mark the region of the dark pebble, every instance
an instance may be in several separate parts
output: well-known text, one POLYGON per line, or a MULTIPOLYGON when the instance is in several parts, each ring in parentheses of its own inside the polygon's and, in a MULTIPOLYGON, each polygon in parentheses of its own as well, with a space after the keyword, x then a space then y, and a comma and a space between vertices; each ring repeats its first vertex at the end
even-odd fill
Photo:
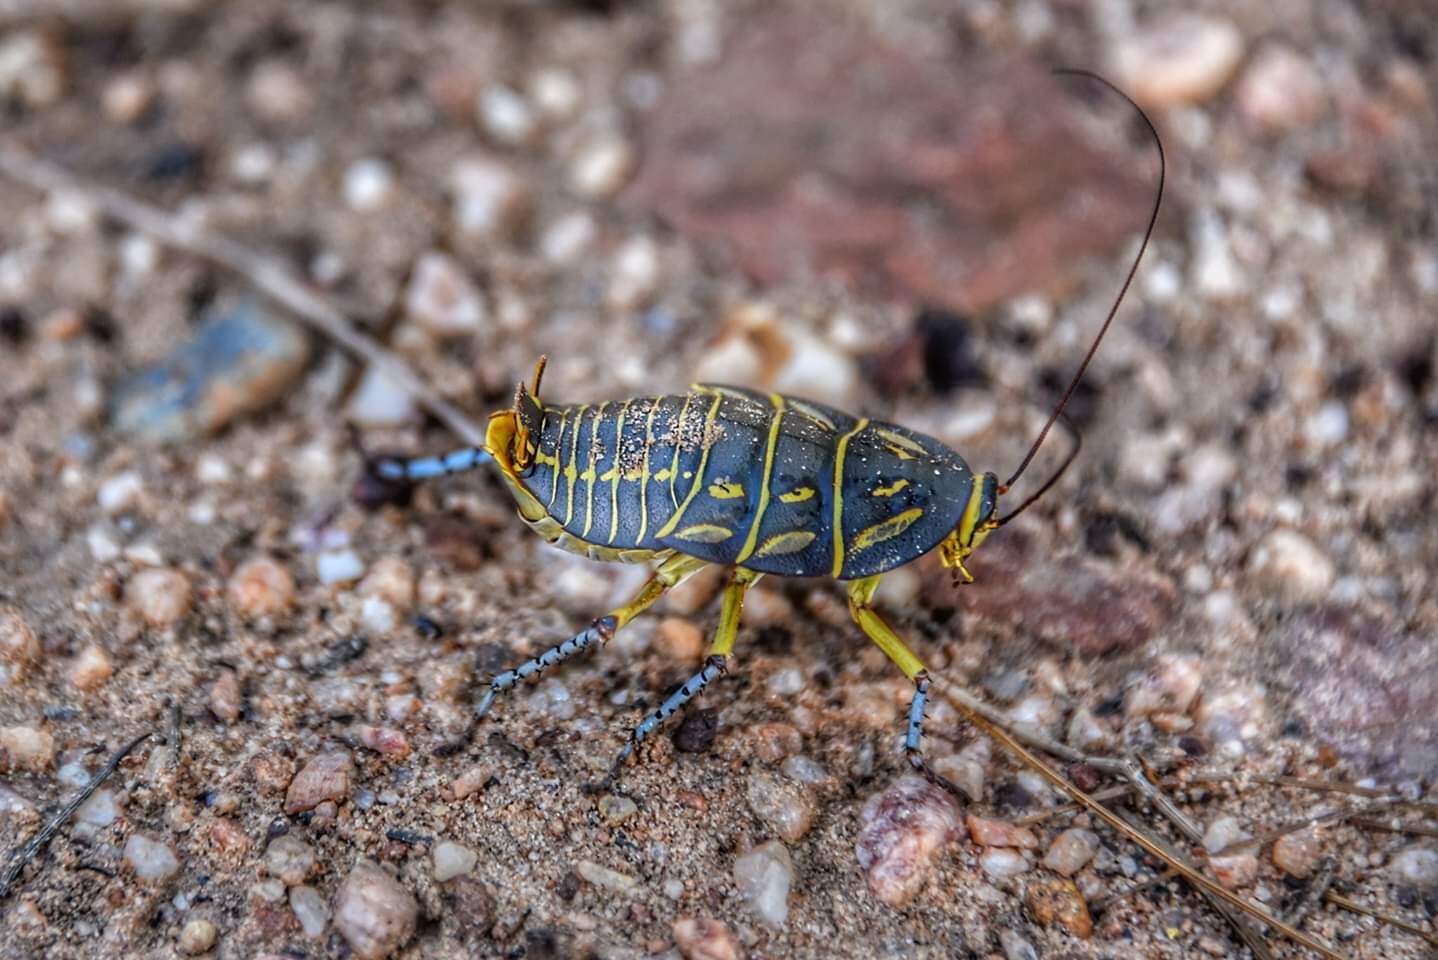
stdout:
POLYGON ((680 751, 690 753, 703 753, 711 749, 717 734, 718 725, 716 710, 709 708, 703 708, 689 712, 673 735, 674 746, 680 751))

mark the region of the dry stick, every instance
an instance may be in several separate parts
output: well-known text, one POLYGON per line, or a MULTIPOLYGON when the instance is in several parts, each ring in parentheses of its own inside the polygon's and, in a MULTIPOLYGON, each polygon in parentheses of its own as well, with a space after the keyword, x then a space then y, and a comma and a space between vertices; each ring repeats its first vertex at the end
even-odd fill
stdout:
POLYGON ((1414 934, 1431 944, 1438 946, 1438 935, 1427 931, 1401 918, 1364 906, 1357 901, 1331 890, 1325 894, 1325 900, 1350 911, 1372 917, 1384 923, 1414 934))
POLYGON ((1374 831, 1416 836, 1438 837, 1438 828, 1421 824, 1407 824, 1388 822, 1363 818, 1355 818, 1350 823, 1355 827, 1374 831))
POLYGON ((50 818, 35 835, 12 856, 10 864, 0 878, 0 899, 5 898, 29 861, 44 848, 53 837, 114 771, 122 760, 139 744, 151 735, 149 731, 136 737, 113 754, 102 769, 96 773, 82 791, 50 818))
POLYGON ((147 234, 165 244, 205 258, 231 270, 247 279, 250 284, 294 313, 297 317, 370 364, 420 403, 465 442, 479 447, 484 441, 484 431, 464 413, 428 386, 402 361, 373 338, 356 329, 341 311, 308 287, 283 264, 121 192, 85 182, 61 168, 12 146, 0 147, 0 172, 39 191, 69 191, 81 196, 111 218, 147 234))
MULTIPOLYGON (((995 739, 1087 810, 1129 840, 1174 869, 1190 883, 1216 899, 1264 924, 1271 926, 1285 937, 1318 953, 1329 960, 1345 960, 1344 956, 1317 939, 1277 919, 1210 879, 1161 842, 1149 836, 1075 786, 1020 742, 1047 741, 1029 732, 1011 734, 1005 727, 1001 714, 969 695, 941 674, 930 669, 931 685, 976 726, 995 739)), ((1095 758, 1085 757, 1069 747, 1055 743, 1057 756, 1091 764, 1095 758)), ((1123 761, 1102 761, 1095 766, 1123 769, 1129 765, 1123 761)))
POLYGON ((1261 847, 1281 838, 1310 827, 1339 822, 1389 809, 1404 802, 1396 797, 1360 807, 1327 811, 1304 819, 1292 821, 1273 828, 1257 836, 1232 842, 1217 852, 1213 856, 1225 856, 1250 848, 1261 847))

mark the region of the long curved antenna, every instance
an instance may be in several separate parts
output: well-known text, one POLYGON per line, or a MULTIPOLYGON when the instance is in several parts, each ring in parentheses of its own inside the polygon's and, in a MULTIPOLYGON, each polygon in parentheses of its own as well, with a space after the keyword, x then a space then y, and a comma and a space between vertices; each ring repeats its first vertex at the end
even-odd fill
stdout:
MULTIPOLYGON (((1136 102, 1114 84, 1095 73, 1083 69, 1062 68, 1052 71, 1056 75, 1084 77, 1096 81, 1119 96, 1133 108, 1152 135, 1159 159, 1159 175, 1155 199, 1142 242, 1120 290, 1104 322, 1066 390, 1016 470, 1000 488, 1000 492, 1006 492, 1023 474, 1046 439, 1053 426, 1059 419, 1096 353, 1131 285, 1154 230, 1161 206, 1166 175, 1166 159, 1161 139, 1153 122, 1136 102)), ((1056 473, 1038 492, 1027 500, 1017 509, 998 521, 1001 525, 1020 513, 1039 498, 1054 484, 1077 453, 1078 443, 1074 450, 1056 473)))
POLYGON ((994 521, 995 526, 1002 526, 1021 513, 1044 496, 1061 478, 1069 467, 1076 459, 1082 448, 1082 433, 1066 414, 1060 413, 1057 421, 1069 431, 1073 442, 1069 452, 1061 464, 1039 489, 1024 500, 1018 507, 994 521))

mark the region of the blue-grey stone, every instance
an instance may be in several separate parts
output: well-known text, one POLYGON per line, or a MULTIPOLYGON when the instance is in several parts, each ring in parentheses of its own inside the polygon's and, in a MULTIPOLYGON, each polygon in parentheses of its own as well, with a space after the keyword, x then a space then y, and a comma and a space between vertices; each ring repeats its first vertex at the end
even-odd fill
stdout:
POLYGON ((154 442, 172 443, 190 440, 214 432, 240 416, 262 409, 280 396, 302 372, 309 359, 310 345, 306 335, 291 322, 268 312, 258 301, 249 298, 209 310, 192 338, 176 347, 167 357, 126 377, 113 393, 112 424, 120 432, 154 442))

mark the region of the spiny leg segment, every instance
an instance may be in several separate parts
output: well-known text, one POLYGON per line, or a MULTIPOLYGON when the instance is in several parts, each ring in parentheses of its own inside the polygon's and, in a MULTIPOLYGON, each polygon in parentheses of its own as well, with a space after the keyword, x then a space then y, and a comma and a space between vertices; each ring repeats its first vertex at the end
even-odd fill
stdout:
POLYGON ((493 462, 493 456, 482 447, 468 447, 442 455, 404 459, 384 457, 374 459, 371 466, 377 476, 388 481, 419 481, 473 470, 493 462))
POLYGON ((930 682, 925 666, 874 609, 872 603, 882 574, 849 582, 849 611, 857 624, 904 673, 915 685, 915 692, 909 707, 905 741, 905 751, 911 765, 918 772, 952 792, 958 793, 957 789, 944 778, 931 770, 922 755, 921 739, 930 682))
POLYGON ((624 763, 639 745, 666 720, 680 710, 715 679, 727 671, 727 661, 733 649, 742 612, 744 597, 749 587, 763 577, 761 573, 737 567, 732 572, 723 596, 719 624, 701 670, 686 681, 635 729, 614 762, 610 779, 616 779, 624 763))
POLYGON ((481 719, 488 713, 499 694, 520 682, 585 650, 596 643, 605 644, 624 626, 654 603, 668 590, 708 563, 682 554, 677 554, 664 561, 630 602, 593 621, 586 629, 515 668, 495 676, 476 709, 476 720, 481 719))

